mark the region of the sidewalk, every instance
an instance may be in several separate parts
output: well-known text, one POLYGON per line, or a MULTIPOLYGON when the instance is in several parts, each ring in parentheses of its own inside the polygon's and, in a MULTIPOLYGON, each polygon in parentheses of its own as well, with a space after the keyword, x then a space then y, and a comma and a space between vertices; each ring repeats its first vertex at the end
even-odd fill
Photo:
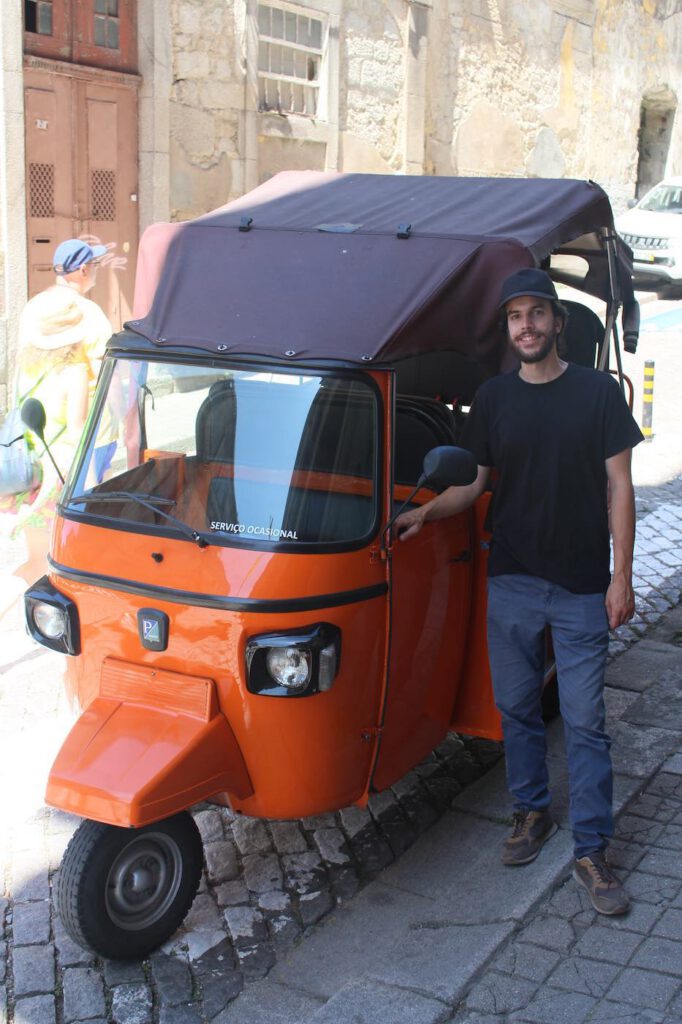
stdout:
POLYGON ((351 1021, 361 1024, 488 1024, 513 1021, 552 1024, 611 1021, 620 1024, 671 1024, 682 1021, 682 728, 682 607, 676 608, 646 639, 611 663, 608 675, 608 705, 616 774, 616 805, 620 812, 612 854, 634 903, 627 917, 608 919, 595 913, 583 891, 568 877, 572 858, 560 722, 549 729, 550 760, 555 809, 562 827, 534 863, 522 869, 505 869, 499 862, 499 849, 508 829, 508 807, 502 763, 454 801, 453 808, 397 863, 276 965, 266 980, 249 987, 218 1019, 221 1024, 344 1024, 351 1021))
MULTIPOLYGON (((638 617, 613 638, 607 692, 620 816, 615 851, 634 900, 632 912, 623 920, 598 918, 568 875, 571 855, 560 722, 551 726, 551 768, 560 830, 534 863, 523 869, 503 869, 498 858, 510 815, 498 745, 452 737, 394 788, 374 798, 366 812, 355 808, 292 823, 234 819, 226 809, 200 807, 195 815, 205 842, 207 872, 187 922, 165 947, 143 964, 120 964, 91 957, 65 936, 52 904, 53 877, 78 820, 43 806, 42 794, 50 763, 72 717, 59 684, 61 658, 33 645, 23 633, 18 609, 0 624, 0 760, 2 829, 0 833, 0 1024, 66 1024, 83 1020, 113 1024, 188 1024, 214 1020, 222 1024, 352 1024, 482 1024, 517 1021, 579 1024, 584 1020, 663 1024, 682 1021, 682 725, 682 608, 677 608, 682 582, 682 478, 662 486, 638 488, 638 535, 635 569, 638 617)), ((17 553, 9 548, 0 552, 5 567, 17 553)))

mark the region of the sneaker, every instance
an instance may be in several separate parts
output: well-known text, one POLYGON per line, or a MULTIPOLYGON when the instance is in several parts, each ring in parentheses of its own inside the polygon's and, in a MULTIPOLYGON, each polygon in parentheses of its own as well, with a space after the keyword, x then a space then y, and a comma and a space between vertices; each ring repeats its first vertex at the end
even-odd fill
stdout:
POLYGON ((621 884, 608 866, 604 852, 600 850, 574 860, 573 876, 577 882, 585 888, 595 909, 598 913, 611 916, 625 914, 630 908, 630 902, 621 884))
POLYGON ((521 808, 513 813, 513 827, 511 835, 505 840, 501 859, 504 864, 510 866, 517 866, 529 863, 537 857, 543 844, 557 831, 557 827, 548 810, 533 811, 526 808, 521 808))

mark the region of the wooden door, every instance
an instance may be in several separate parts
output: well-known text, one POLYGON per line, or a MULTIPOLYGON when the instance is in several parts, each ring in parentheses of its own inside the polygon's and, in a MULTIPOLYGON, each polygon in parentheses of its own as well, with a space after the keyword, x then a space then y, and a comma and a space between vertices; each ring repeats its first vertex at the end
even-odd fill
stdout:
POLYGON ((74 165, 71 153, 72 89, 69 80, 61 76, 30 72, 25 77, 26 179, 27 197, 28 254, 29 270, 28 275, 29 295, 34 295, 54 282, 52 263, 54 251, 58 242, 75 234, 74 209, 74 165))
POLYGON ((131 314, 138 235, 137 174, 137 76, 102 72, 28 57, 25 72, 28 249, 29 253, 29 295, 34 294, 53 282, 52 257, 58 243, 68 237, 80 237, 109 248, 91 297, 101 305, 116 331, 131 314))

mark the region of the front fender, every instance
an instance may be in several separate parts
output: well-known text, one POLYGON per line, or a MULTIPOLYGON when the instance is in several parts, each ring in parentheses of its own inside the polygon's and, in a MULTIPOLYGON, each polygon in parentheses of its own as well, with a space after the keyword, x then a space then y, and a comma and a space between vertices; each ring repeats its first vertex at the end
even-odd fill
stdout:
POLYGON ((241 751, 228 722, 218 708, 213 681, 105 659, 99 693, 76 722, 59 751, 49 776, 45 799, 48 804, 90 819, 127 827, 138 827, 163 818, 219 793, 229 793, 243 800, 254 792, 241 751))

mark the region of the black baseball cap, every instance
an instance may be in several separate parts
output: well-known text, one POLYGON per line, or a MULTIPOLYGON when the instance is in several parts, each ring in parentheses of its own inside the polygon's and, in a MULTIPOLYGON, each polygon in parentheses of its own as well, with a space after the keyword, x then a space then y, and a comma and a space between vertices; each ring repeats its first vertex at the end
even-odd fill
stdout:
POLYGON ((534 296, 558 302, 558 296, 553 282, 546 272, 537 268, 524 268, 508 277, 502 285, 498 309, 501 310, 507 302, 514 298, 522 296, 534 296))

